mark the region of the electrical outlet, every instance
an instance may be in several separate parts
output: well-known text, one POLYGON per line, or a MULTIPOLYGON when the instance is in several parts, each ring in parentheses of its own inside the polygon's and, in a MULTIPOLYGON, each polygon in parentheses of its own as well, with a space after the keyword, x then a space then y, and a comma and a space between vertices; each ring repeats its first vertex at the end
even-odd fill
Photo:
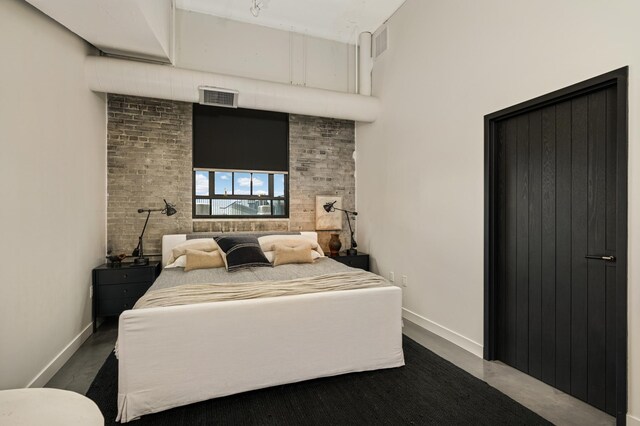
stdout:
POLYGON ((393 271, 390 271, 389 274, 389 281, 393 283, 394 281, 395 283, 395 275, 393 271))
POLYGON ((407 287, 408 281, 408 279, 406 275, 402 275, 402 285, 403 287, 407 287))
POLYGON ((89 290, 89 297, 92 298, 93 298, 93 289, 92 285, 90 285, 89 290))

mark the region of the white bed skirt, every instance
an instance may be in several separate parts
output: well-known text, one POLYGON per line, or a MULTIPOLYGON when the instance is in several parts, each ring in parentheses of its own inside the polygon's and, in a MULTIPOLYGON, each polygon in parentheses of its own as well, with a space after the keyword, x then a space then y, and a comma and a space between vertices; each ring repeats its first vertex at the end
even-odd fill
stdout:
POLYGON ((127 422, 143 415, 213 398, 271 386, 345 373, 404 366, 401 326, 401 288, 387 287, 226 302, 220 302, 125 311, 120 317, 118 344, 119 364, 118 421, 127 422))

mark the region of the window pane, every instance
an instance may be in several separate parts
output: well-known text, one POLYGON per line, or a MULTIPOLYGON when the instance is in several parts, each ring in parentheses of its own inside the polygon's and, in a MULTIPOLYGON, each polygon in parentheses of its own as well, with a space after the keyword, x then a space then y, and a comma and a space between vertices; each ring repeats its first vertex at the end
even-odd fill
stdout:
POLYGON ((284 197, 284 189, 285 175, 283 174, 275 174, 274 177, 274 196, 279 197, 284 197))
POLYGON ((226 199, 222 200, 214 199, 212 207, 212 214, 218 216, 271 216, 271 200, 238 200, 226 199))
POLYGON ((253 173, 253 191, 252 195, 264 196, 268 195, 268 174, 253 173))
POLYGON ((195 171, 195 194, 198 196, 209 196, 209 171, 195 171))
POLYGON ((240 173, 236 172, 234 175, 234 195, 250 195, 251 183, 251 173, 240 173))
POLYGON ((215 195, 231 195, 232 189, 232 172, 215 172, 215 195))
POLYGON ((210 215, 210 200, 206 199, 197 199, 195 200, 196 204, 195 214, 198 215, 203 215, 207 216, 210 215))
POLYGON ((285 213, 285 201, 283 200, 273 200, 273 215, 278 216, 283 216, 285 213))

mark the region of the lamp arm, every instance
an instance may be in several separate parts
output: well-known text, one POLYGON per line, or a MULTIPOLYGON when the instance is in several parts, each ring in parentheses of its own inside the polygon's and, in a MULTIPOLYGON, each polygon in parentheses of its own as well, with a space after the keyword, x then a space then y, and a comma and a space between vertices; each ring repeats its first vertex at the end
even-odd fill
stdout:
POLYGON ((148 224, 149 218, 152 211, 156 211, 154 210, 149 209, 147 212, 148 212, 148 214, 145 221, 143 228, 143 229, 139 238, 142 239, 143 236, 145 232, 147 224, 148 224))
POLYGON ((333 207, 332 206, 332 210, 337 210, 342 211, 349 214, 358 215, 358 213, 354 211, 351 211, 339 208, 333 207))
POLYGON ((143 242, 142 244, 144 234, 149 220, 150 215, 152 211, 158 211, 157 209, 155 210, 149 209, 145 210, 141 209, 138 211, 141 213, 145 211, 148 213, 144 224, 143 229, 139 237, 139 241, 138 245, 134 251, 133 255, 139 257, 143 257, 143 242))
POLYGON ((349 231, 350 229, 351 242, 351 246, 352 248, 356 248, 357 246, 357 244, 354 237, 354 232, 351 225, 349 215, 350 212, 345 211, 347 210, 343 210, 345 213, 348 221, 349 231))

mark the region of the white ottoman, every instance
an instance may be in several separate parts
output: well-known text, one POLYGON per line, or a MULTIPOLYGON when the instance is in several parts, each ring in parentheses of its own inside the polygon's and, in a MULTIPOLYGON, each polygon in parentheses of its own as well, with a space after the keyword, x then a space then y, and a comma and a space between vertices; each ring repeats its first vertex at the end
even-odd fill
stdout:
POLYGON ((0 391, 0 425, 23 426, 49 425, 54 426, 74 425, 93 426, 104 426, 104 419, 96 404, 88 398, 80 394, 70 391, 47 388, 31 388, 27 389, 20 389, 0 391))

